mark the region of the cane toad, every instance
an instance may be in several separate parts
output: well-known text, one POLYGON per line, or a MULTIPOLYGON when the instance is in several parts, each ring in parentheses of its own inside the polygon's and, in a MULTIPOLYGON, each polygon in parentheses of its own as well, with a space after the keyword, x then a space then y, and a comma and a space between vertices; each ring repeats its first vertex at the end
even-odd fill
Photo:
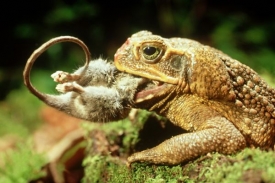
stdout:
POLYGON ((134 154, 128 158, 128 162, 143 161, 161 164, 177 164, 211 152, 218 152, 226 154, 233 153, 246 147, 259 147, 263 149, 267 149, 274 148, 275 138, 275 113, 274 109, 275 99, 275 89, 271 88, 254 70, 216 49, 203 45, 198 42, 189 39, 177 38, 166 39, 147 31, 140 31, 129 38, 117 51, 115 55, 115 65, 119 70, 148 79, 148 83, 140 88, 135 97, 135 107, 157 112, 159 114, 166 117, 174 124, 190 132, 175 136, 163 142, 158 146, 134 154))

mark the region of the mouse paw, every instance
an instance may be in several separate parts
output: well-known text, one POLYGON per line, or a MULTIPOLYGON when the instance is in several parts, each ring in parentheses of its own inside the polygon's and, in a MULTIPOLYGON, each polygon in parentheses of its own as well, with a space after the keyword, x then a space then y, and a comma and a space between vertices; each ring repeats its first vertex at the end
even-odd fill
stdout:
POLYGON ((84 92, 84 88, 78 84, 73 82, 74 83, 67 83, 59 84, 56 86, 56 90, 59 92, 64 93, 72 91, 79 93, 80 93, 84 92))
POLYGON ((62 71, 56 71, 56 72, 51 75, 51 76, 55 82, 62 83, 74 81, 78 80, 80 76, 76 74, 72 74, 62 71))

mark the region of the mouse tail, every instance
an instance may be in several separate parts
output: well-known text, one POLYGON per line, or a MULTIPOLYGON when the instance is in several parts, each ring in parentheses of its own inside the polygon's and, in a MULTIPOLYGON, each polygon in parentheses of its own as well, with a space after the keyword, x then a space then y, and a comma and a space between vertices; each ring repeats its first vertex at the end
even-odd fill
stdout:
POLYGON ((53 38, 43 44, 37 49, 34 51, 27 61, 25 68, 23 72, 24 83, 31 93, 35 95, 36 97, 45 102, 46 102, 47 97, 52 96, 47 94, 42 93, 35 88, 32 84, 30 78, 30 73, 33 65, 37 58, 43 53, 50 47, 58 43, 65 42, 72 42, 78 44, 83 50, 85 54, 85 59, 86 61, 85 66, 88 66, 91 59, 91 55, 89 50, 88 48, 82 41, 75 37, 69 36, 58 36, 60 37, 53 38))

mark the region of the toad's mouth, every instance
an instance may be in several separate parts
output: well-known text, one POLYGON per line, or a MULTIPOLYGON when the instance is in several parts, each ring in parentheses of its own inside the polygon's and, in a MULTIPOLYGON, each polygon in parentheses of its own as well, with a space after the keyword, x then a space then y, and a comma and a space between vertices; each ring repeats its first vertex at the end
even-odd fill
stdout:
POLYGON ((152 99, 153 98, 165 88, 165 84, 163 82, 157 81, 150 81, 146 80, 149 82, 145 82, 138 87, 137 92, 135 96, 134 102, 135 101, 137 103, 143 102, 143 101, 152 99))

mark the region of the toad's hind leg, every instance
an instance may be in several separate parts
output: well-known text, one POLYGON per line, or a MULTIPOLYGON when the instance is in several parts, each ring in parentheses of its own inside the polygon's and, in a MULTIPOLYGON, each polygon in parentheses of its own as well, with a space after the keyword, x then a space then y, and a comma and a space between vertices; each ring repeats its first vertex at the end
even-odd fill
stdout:
POLYGON ((195 132, 183 134, 173 137, 165 141, 159 145, 153 148, 145 150, 141 152, 135 153, 128 158, 128 163, 131 164, 132 162, 141 161, 149 162, 159 164, 178 164, 185 161, 195 158, 199 156, 204 155, 210 152, 218 152, 228 154, 235 152, 238 150, 242 149, 246 146, 246 142, 244 137, 232 123, 226 119, 222 117, 216 117, 206 121, 205 120, 204 129, 195 132))

